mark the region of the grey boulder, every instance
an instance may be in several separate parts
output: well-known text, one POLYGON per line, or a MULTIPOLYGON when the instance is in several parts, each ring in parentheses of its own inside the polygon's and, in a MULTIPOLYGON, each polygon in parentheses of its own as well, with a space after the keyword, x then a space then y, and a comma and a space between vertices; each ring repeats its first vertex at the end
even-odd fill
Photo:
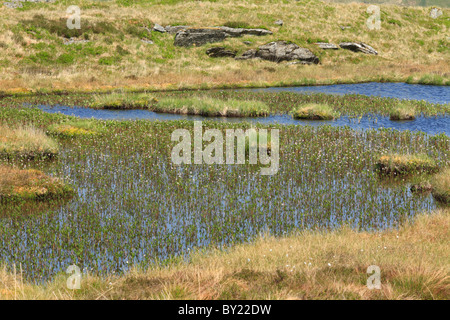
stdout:
POLYGON ((243 60, 241 59, 259 58, 266 60, 277 62, 286 61, 292 61, 296 60, 304 62, 306 64, 318 64, 320 59, 316 56, 308 49, 300 47, 294 43, 289 42, 285 41, 274 41, 261 46, 256 50, 250 50, 245 52, 242 56, 238 57, 238 59, 243 60))

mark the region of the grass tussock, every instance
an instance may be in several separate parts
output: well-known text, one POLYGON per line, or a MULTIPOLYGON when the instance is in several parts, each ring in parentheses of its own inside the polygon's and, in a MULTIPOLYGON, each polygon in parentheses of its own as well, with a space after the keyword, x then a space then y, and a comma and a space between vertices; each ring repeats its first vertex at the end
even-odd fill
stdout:
POLYGON ((97 125, 97 122, 92 121, 88 120, 83 120, 79 121, 70 121, 65 123, 59 124, 53 124, 48 127, 47 132, 51 135, 57 136, 63 138, 69 138, 89 136, 93 136, 101 134, 105 132, 105 130, 97 125))
POLYGON ((413 155, 409 154, 388 154, 380 156, 375 166, 375 170, 382 174, 389 175, 405 175, 425 173, 434 173, 438 171, 439 167, 435 161, 435 160, 424 154, 413 155))
POLYGON ((398 121, 403 120, 415 120, 417 113, 414 107, 404 104, 399 104, 391 111, 390 116, 390 120, 398 121))
POLYGON ((449 205, 450 205, 450 168, 446 168, 443 170, 438 174, 433 177, 432 186, 433 184, 433 189, 432 193, 435 199, 444 204, 449 205))
POLYGON ((111 93, 113 94, 97 95, 95 96, 93 101, 88 105, 90 108, 99 109, 147 109, 157 102, 156 98, 147 94, 119 93, 111 93))
POLYGON ((5 202, 21 200, 34 200, 59 199, 73 195, 73 189, 69 186, 65 184, 59 179, 48 176, 41 171, 32 169, 24 170, 13 168, 9 166, 1 165, 0 168, 0 202, 5 203, 5 202))
POLYGON ((27 158, 31 159, 38 158, 50 158, 56 156, 58 152, 58 146, 56 142, 45 134, 42 130, 31 127, 23 127, 11 128, 0 124, 0 157, 7 158, 27 158))
POLYGON ((123 276, 98 277, 86 274, 82 277, 80 290, 68 290, 66 284, 68 275, 62 275, 53 281, 41 286, 33 285, 23 281, 18 270, 15 275, 5 269, 0 270, 0 297, 4 299, 375 299, 447 299, 450 293, 450 279, 448 272, 450 209, 441 209, 430 215, 421 215, 412 223, 408 223, 399 229, 373 233, 353 231, 347 228, 325 233, 311 231, 283 238, 268 237, 259 239, 255 243, 236 246, 227 252, 217 250, 209 253, 195 253, 189 263, 177 262, 167 267, 155 267, 146 271, 135 269, 123 276), (370 290, 367 286, 367 267, 375 264, 381 269, 381 289, 370 290))
POLYGON ((310 103, 311 104, 302 105, 292 110, 292 114, 294 119, 317 120, 332 120, 337 118, 341 115, 332 109, 329 105, 324 104, 320 104, 310 103))
POLYGON ((165 98, 160 100, 158 104, 154 105, 152 110, 158 112, 195 115, 210 116, 237 117, 248 117, 267 116, 269 113, 269 108, 265 103, 258 101, 253 101, 235 100, 231 99, 227 100, 223 100, 208 98, 165 98))

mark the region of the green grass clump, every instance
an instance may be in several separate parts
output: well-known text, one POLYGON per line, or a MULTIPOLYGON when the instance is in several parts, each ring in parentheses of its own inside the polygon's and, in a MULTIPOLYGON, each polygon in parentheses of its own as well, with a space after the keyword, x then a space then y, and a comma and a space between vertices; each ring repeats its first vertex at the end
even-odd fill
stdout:
POLYGON ((8 166, 0 166, 0 202, 3 203, 11 201, 24 200, 40 200, 61 198, 71 196, 75 193, 72 188, 56 178, 51 177, 38 170, 31 169, 25 170, 16 169, 8 166))
POLYGON ((379 157, 377 162, 375 165, 375 170, 383 174, 390 175, 403 175, 419 173, 433 173, 438 172, 439 168, 436 161, 424 154, 413 155, 409 154, 389 154, 387 155, 383 155, 379 157))
POLYGON ((449 205, 450 203, 450 168, 447 168, 443 170, 438 174, 433 177, 432 186, 433 184, 433 189, 432 193, 435 199, 445 204, 449 205))
POLYGON ((101 134, 105 132, 105 130, 97 125, 96 122, 89 120, 83 120, 79 121, 68 122, 59 124, 54 124, 48 127, 47 132, 51 135, 60 137, 69 138, 87 136, 92 136, 101 134))
POLYGON ((152 110, 156 112, 209 116, 240 117, 246 117, 267 116, 269 113, 269 108, 265 103, 258 101, 231 100, 223 100, 208 98, 163 98, 158 104, 154 105, 152 110))
POLYGON ((416 111, 414 107, 404 104, 399 104, 391 111, 390 116, 390 120, 393 120, 397 121, 402 120, 414 120, 416 117, 416 111))
POLYGON ((102 95, 96 95, 93 102, 88 105, 90 108, 99 109, 146 109, 150 107, 157 102, 157 99, 147 94, 137 94, 115 93, 110 94, 102 95))
POLYGON ((56 156, 58 152, 58 145, 53 139, 49 137, 41 130, 31 127, 24 127, 12 128, 0 125, 0 158, 6 158, 10 159, 15 158, 27 158, 31 159, 38 158, 50 158, 56 156))
POLYGON ((293 118, 297 119, 318 120, 332 120, 339 117, 341 115, 332 109, 329 105, 323 104, 319 104, 312 103, 306 104, 293 109, 292 112, 293 118))

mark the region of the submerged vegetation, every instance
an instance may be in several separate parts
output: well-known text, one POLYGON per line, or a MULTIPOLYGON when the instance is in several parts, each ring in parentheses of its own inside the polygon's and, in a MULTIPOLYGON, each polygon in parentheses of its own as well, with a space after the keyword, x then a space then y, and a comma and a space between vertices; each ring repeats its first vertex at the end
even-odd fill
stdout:
POLYGON ((57 155, 58 151, 58 146, 56 142, 45 134, 42 130, 31 127, 18 127, 14 128, 0 124, 0 157, 12 159, 13 158, 28 158, 32 159, 39 158, 51 158, 57 155))
MULTIPOLYGON (((448 190, 448 171, 443 170, 431 179, 434 194, 413 195, 406 182, 387 186, 372 167, 379 161, 385 171, 400 174, 433 173, 450 165, 450 140, 446 134, 431 136, 423 133, 388 129, 353 130, 348 127, 263 125, 244 122, 203 121, 203 127, 224 132, 228 129, 279 129, 279 172, 272 176, 263 176, 251 165, 174 165, 170 155, 175 142, 170 139, 175 129, 184 129, 193 134, 193 121, 113 121, 83 120, 71 116, 47 113, 33 107, 41 104, 52 105, 87 106, 101 97, 84 94, 62 95, 11 96, 0 98, 0 128, 32 128, 41 134, 37 147, 49 138, 44 132, 55 137, 59 144, 58 161, 0 159, 0 196, 0 258, 0 298, 156 298, 217 299, 314 298, 391 299, 408 297, 421 299, 440 298, 448 295, 446 266, 448 229, 448 209, 437 210, 442 195, 448 190), (83 270, 82 290, 71 291, 66 288, 66 268, 73 263, 83 270), (367 267, 375 262, 382 268, 382 290, 367 290, 367 267), (436 215, 416 217, 418 213, 431 213, 436 215), (16 265, 21 265, 21 273, 13 272, 16 265), (421 267, 410 269, 419 262, 421 267), (47 201, 18 201, 22 199, 47 201)), ((339 96, 233 91, 195 92, 182 91, 151 94, 159 101, 149 109, 161 112, 188 112, 207 115, 261 115, 290 112, 296 106, 312 103, 333 106, 333 111, 352 116, 364 114, 387 115, 398 100, 354 95, 339 96)), ((449 115, 450 106, 417 101, 406 101, 426 115, 449 115)), ((266 137, 258 136, 272 142, 270 131, 266 137)), ((122 98, 139 95, 123 93, 122 98)))
POLYGON ((430 214, 421 214, 411 223, 407 223, 399 228, 380 232, 358 232, 343 228, 329 232, 305 231, 286 237, 277 238, 270 236, 260 237, 250 244, 237 244, 225 252, 221 250, 213 250, 206 252, 195 251, 191 253, 189 263, 179 259, 167 265, 154 265, 148 269, 136 267, 122 275, 96 276, 92 274, 83 274, 80 291, 67 289, 67 274, 60 274, 51 281, 36 285, 26 281, 24 274, 8 272, 7 268, 0 269, 0 299, 199 299, 356 299, 448 299, 449 294, 448 261, 449 251, 450 209, 442 209, 430 214), (381 290, 371 290, 367 288, 367 266, 375 264, 381 268, 381 290))
POLYGON ((208 98, 164 98, 152 107, 152 111, 159 112, 196 115, 209 116, 243 117, 267 116, 269 112, 268 106, 264 103, 259 101, 233 100, 223 100, 208 98))
POLYGON ((375 166, 375 170, 383 174, 392 175, 403 175, 423 173, 434 173, 438 171, 439 167, 435 160, 431 158, 426 154, 387 154, 379 157, 375 166))
POLYGON ((331 107, 325 104, 305 104, 307 105, 302 105, 296 108, 292 112, 294 119, 317 120, 332 120, 337 118, 341 115, 339 113, 334 111, 331 107))
POLYGON ((0 165, 0 203, 20 201, 21 200, 37 200, 60 199, 69 197, 73 195, 74 191, 71 187, 65 184, 59 179, 48 176, 41 171, 32 169, 22 170, 8 166, 0 165))
POLYGON ((415 110, 412 106, 404 104, 400 104, 396 106, 395 106, 391 113, 390 114, 390 119, 393 120, 397 121, 402 120, 413 120, 415 119, 417 114, 415 110))
MULTIPOLYGON (((25 279, 40 282, 52 279, 67 268, 67 261, 98 276, 107 277, 115 273, 125 273, 134 267, 145 269, 159 263, 166 265, 177 259, 190 259, 190 252, 196 249, 228 248, 255 239, 264 231, 276 237, 286 236, 299 230, 332 230, 346 225, 356 230, 379 230, 398 226, 413 218, 417 213, 434 210, 437 204, 431 195, 422 197, 412 196, 407 186, 384 187, 373 167, 380 154, 425 154, 439 167, 450 166, 449 138, 445 134, 430 136, 419 132, 399 131, 389 129, 356 131, 347 127, 260 125, 254 127, 280 129, 280 168, 275 176, 263 176, 251 165, 173 165, 170 152, 175 145, 170 134, 177 129, 187 129, 192 135, 193 123, 189 121, 111 121, 83 120, 88 122, 83 129, 105 128, 103 134, 85 136, 79 139, 60 139, 60 153, 58 159, 50 164, 40 161, 17 164, 63 178, 73 185, 78 196, 56 208, 51 207, 53 200, 49 201, 49 208, 38 208, 20 202, 6 208, 7 217, 0 220, 1 257, 10 272, 14 263, 21 263, 25 279), (18 243, 9 239, 30 239, 25 243, 18 243)), ((74 126, 82 120, 58 114, 51 114, 23 105, 20 98, 7 97, 1 100, 0 123, 32 126, 45 130, 54 125, 69 124, 74 126)), ((289 110, 298 100, 325 99, 321 94, 304 96, 248 93, 237 92, 232 95, 240 98, 259 97, 270 109, 289 110)), ((253 127, 251 123, 223 123, 219 121, 203 121, 204 128, 221 130, 253 127)), ((84 96, 44 96, 30 99, 32 106, 40 99, 49 102, 69 101, 75 105, 82 105, 84 96)), ((352 97, 352 103, 359 111, 377 102, 388 105, 389 100, 352 97)), ((227 101, 231 92, 214 92, 215 99, 227 101)), ((332 98, 340 108, 350 108, 343 98, 332 98)), ((193 93, 174 93, 167 96, 185 97, 193 93)), ((420 104, 424 108, 432 107, 420 104)))

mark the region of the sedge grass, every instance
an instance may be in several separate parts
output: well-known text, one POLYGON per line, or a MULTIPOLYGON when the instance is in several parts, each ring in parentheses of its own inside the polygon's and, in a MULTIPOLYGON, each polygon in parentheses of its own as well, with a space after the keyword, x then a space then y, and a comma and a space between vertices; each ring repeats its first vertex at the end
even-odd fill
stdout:
POLYGON ((332 120, 337 118, 341 115, 332 109, 329 105, 323 104, 319 104, 311 103, 303 105, 297 107, 292 110, 292 114, 294 119, 315 120, 332 120))
POLYGON ((145 93, 141 94, 125 93, 113 93, 109 94, 96 95, 93 100, 88 106, 95 109, 148 109, 153 104, 157 102, 157 99, 145 93))
POLYGON ((417 113, 415 109, 412 106, 404 104, 400 104, 396 106, 395 106, 393 110, 391 111, 390 116, 390 120, 398 121, 403 120, 414 120, 416 117, 417 113))
POLYGON ((355 299, 368 300, 387 299, 391 300, 402 299, 426 300, 433 299, 448 299, 450 288, 448 270, 450 215, 449 209, 441 209, 429 214, 419 215, 413 223, 406 224, 398 229, 391 229, 380 232, 357 232, 345 227, 329 232, 307 231, 291 236, 276 238, 271 236, 261 237, 251 243, 237 245, 227 250, 211 250, 207 252, 192 252, 190 262, 175 261, 169 265, 154 265, 149 269, 133 268, 123 275, 112 275, 101 277, 84 273, 81 280, 81 290, 71 290, 67 288, 67 275, 62 273, 52 280, 38 285, 27 282, 18 265, 15 271, 5 267, 0 269, 0 299, 40 299, 63 300, 92 299, 202 299, 355 299), (366 285, 368 277, 367 267, 375 264, 381 268, 381 290, 370 290, 366 285))
POLYGON ((58 146, 56 142, 45 134, 42 130, 31 127, 18 127, 14 128, 0 124, 0 157, 7 158, 50 158, 56 156, 58 152, 58 146))
POLYGON ((269 114, 269 107, 264 103, 259 101, 231 100, 233 99, 223 100, 208 98, 163 98, 158 103, 153 106, 152 110, 156 112, 183 114, 209 116, 236 117, 250 117, 265 116, 269 114))
POLYGON ((433 179, 432 183, 433 189, 432 193, 435 198, 436 199, 440 202, 447 205, 450 205, 450 168, 445 168, 439 173, 433 177, 433 179))
POLYGON ((415 155, 411 154, 387 154, 379 157, 375 166, 375 170, 382 174, 391 175, 403 175, 423 173, 433 173, 438 171, 439 167, 435 161, 431 158, 425 154, 419 154, 415 155))

